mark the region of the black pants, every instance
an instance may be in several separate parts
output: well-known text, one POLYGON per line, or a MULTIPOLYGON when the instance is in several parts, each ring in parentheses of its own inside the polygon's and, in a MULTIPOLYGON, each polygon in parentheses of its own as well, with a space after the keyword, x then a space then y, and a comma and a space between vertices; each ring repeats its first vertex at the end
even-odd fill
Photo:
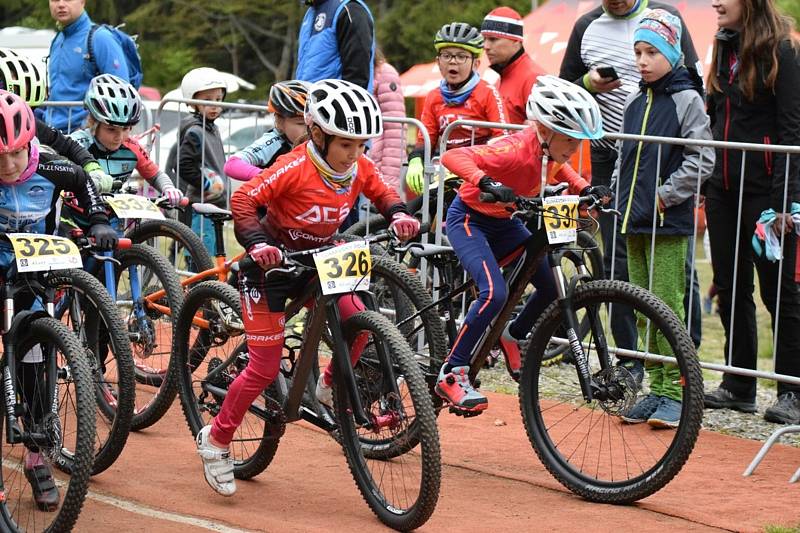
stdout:
MULTIPOLYGON (((606 277, 624 281, 628 281, 626 238, 620 232, 622 221, 610 214, 602 214, 599 219, 604 251, 604 268, 606 277), (613 263, 610 250, 614 250, 613 263)), ((684 304, 687 323, 691 314, 690 335, 695 346, 699 348, 701 341, 701 304, 699 290, 699 284, 696 269, 692 277, 691 262, 694 238, 690 238, 686 264, 686 283, 687 291, 684 298, 684 304), (690 293, 692 302, 690 314, 689 304, 690 293)), ((615 305, 611 319, 612 334, 618 347, 636 350, 637 342, 637 332, 635 318, 631 309, 625 306, 615 305)), ((592 185, 610 185, 618 153, 614 150, 596 149, 591 150, 592 185)))
MULTIPOLYGON (((800 292, 794 279, 797 238, 794 233, 785 235, 781 284, 778 279, 779 264, 755 256, 751 244, 756 222, 763 210, 769 208, 769 198, 765 196, 750 196, 743 199, 737 275, 734 287, 734 264, 738 206, 738 193, 724 191, 710 183, 706 197, 706 212, 711 248, 714 282, 718 290, 719 311, 726 337, 725 350, 726 358, 732 344, 731 365, 756 370, 757 356, 757 336, 756 309, 754 299, 754 266, 758 276, 762 302, 770 313, 773 332, 776 322, 775 311, 779 291, 780 301, 775 372, 800 377, 800 292), (734 317, 733 331, 729 328, 732 312, 734 317), (735 290, 735 308, 731 307, 735 290)), ((756 392, 756 378, 725 374, 723 378, 723 387, 738 396, 754 399, 756 392)), ((790 391, 800 392, 800 387, 778 382, 778 394, 790 391)))

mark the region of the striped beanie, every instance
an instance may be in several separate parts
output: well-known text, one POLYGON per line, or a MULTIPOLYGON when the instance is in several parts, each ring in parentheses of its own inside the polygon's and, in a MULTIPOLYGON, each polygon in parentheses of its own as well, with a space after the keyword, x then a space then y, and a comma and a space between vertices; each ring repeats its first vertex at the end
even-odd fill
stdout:
POLYGON ((522 18, 518 12, 511 8, 506 6, 496 8, 490 12, 484 19, 481 26, 481 33, 485 36, 504 38, 519 41, 523 41, 523 23, 522 18))

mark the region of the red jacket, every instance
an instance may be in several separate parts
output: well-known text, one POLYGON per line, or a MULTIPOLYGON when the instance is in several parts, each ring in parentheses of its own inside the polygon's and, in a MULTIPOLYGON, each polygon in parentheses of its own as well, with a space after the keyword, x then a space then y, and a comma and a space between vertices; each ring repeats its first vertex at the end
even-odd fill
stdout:
POLYGON ((499 69, 491 67, 500 73, 500 78, 496 85, 501 97, 508 122, 514 124, 524 124, 527 119, 526 110, 527 101, 538 75, 544 74, 522 48, 519 55, 511 60, 509 64, 499 69))
MULTIPOLYGON (((420 120, 425 126, 429 134, 433 151, 437 151, 440 136, 451 122, 461 119, 507 123, 500 96, 496 89, 483 80, 480 80, 469 97, 462 105, 449 106, 445 103, 438 88, 428 93, 426 97, 422 114, 420 120)), ((447 143, 447 149, 473 144, 473 127, 459 127, 452 132, 447 143)), ((499 129, 477 128, 474 132, 474 144, 483 144, 490 138, 505 134, 505 130, 499 129)), ((422 133, 418 132, 417 137, 417 147, 421 147, 423 143, 422 133)))
MULTIPOLYGON (((487 176, 513 189, 518 196, 535 196, 539 194, 541 182, 541 166, 543 153, 535 128, 528 128, 518 133, 498 139, 487 145, 460 148, 446 152, 440 161, 448 169, 464 179, 458 193, 466 205, 483 214, 498 218, 510 218, 510 213, 506 210, 507 204, 495 203, 484 203, 479 200, 480 189, 477 184, 482 177, 487 176)), ((579 194, 589 183, 567 164, 560 164, 549 161, 547 183, 568 182, 570 193, 579 194)))
POLYGON ((406 210, 397 193, 383 181, 373 162, 364 155, 357 160, 358 169, 349 189, 336 191, 322 179, 306 152, 306 143, 301 143, 290 152, 279 157, 274 164, 243 184, 233 195, 230 202, 236 237, 245 249, 262 242, 283 244, 289 250, 309 249, 328 242, 351 210, 358 195, 362 193, 371 200, 388 220, 393 213, 406 210), (266 207, 266 216, 262 215, 266 207))

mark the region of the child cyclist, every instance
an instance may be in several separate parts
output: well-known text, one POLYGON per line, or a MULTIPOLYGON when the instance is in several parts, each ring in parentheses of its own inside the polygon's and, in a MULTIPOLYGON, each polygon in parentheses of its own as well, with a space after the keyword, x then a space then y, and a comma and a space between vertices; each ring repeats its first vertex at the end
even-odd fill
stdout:
POLYGON ((69 135, 96 158, 104 170, 113 180, 126 181, 135 169, 166 198, 171 206, 177 206, 183 197, 181 191, 175 187, 169 176, 159 169, 158 165, 152 161, 138 142, 130 137, 131 128, 139 122, 143 105, 140 96, 134 87, 124 80, 109 74, 102 74, 92 79, 84 99, 84 103, 89 113, 86 128, 74 132, 69 135))
MULTIPOLYGON (((455 22, 444 25, 437 33, 433 42, 437 53, 437 64, 442 77, 439 88, 428 93, 425 100, 421 120, 429 133, 432 148, 437 151, 439 138, 449 124, 457 120, 473 120, 506 123, 501 97, 496 89, 480 78, 477 69, 484 44, 484 39, 479 30, 465 23, 455 22)), ((485 144, 490 138, 500 136, 507 132, 503 129, 461 126, 453 131, 447 141, 447 149, 475 144, 485 144)), ((423 166, 422 159, 423 135, 418 131, 416 146, 410 155, 406 177, 408 190, 418 195, 423 192, 423 166)))
MULTIPOLYGON (((35 137, 36 125, 32 110, 19 96, 0 89, 0 199, 0 233, 31 233, 54 234, 58 224, 60 192, 67 191, 73 192, 87 214, 91 225, 88 233, 101 248, 112 249, 117 241, 116 233, 108 224, 104 208, 91 180, 84 170, 54 156, 40 152, 38 142, 35 137)), ((23 467, 24 473, 32 487, 34 500, 39 510, 54 511, 59 505, 59 493, 45 455, 32 445, 27 445, 27 451, 23 467)), ((19 376, 24 392, 37 390, 37 381, 42 372, 43 360, 40 349, 34 349, 24 356, 19 376)), ((0 270, 6 274, 14 260, 14 253, 11 244, 0 240, 0 270)), ((47 409, 42 398, 37 401, 36 394, 31 392, 34 405, 27 405, 34 425, 47 409)), ((20 308, 41 305, 29 300, 25 303, 19 302, 20 308)))
MULTIPOLYGON (((222 407, 212 424, 203 428, 197 436, 198 452, 203 460, 205 477, 210 486, 222 495, 231 496, 236 490, 233 474, 233 464, 228 448, 235 432, 252 402, 277 376, 283 349, 285 301, 308 284, 313 273, 295 278, 275 276, 267 280, 263 270, 282 264, 283 250, 292 251, 314 248, 329 242, 361 192, 376 204, 400 239, 409 239, 419 231, 419 222, 411 216, 395 191, 384 182, 370 159, 363 155, 368 140, 382 134, 382 119, 377 103, 369 92, 349 82, 341 80, 320 80, 309 87, 304 119, 311 139, 276 160, 274 165, 246 183, 233 194, 231 203, 237 239, 261 268, 240 273, 239 281, 249 354, 249 364, 230 386, 222 407)), ((330 365, 319 378, 316 394, 321 403, 331 405, 332 371, 330 365)), ((338 305, 343 321, 365 307, 356 296, 349 294, 339 298, 338 305)), ((351 346, 351 358, 357 361, 363 346, 351 346)))
POLYGON ((275 83, 270 90, 268 104, 268 109, 274 116, 275 126, 252 144, 231 156, 225 164, 224 173, 232 179, 247 181, 272 165, 279 156, 289 152, 293 147, 306 140, 307 130, 304 119, 304 111, 307 95, 308 83, 300 80, 291 80, 275 83))
MULTIPOLYGON (((582 139, 597 139, 603 136, 600 110, 592 96, 577 85, 553 76, 539 76, 527 103, 527 116, 536 123, 522 132, 499 139, 488 145, 453 149, 442 156, 442 165, 465 180, 446 215, 447 236, 461 263, 476 282, 480 294, 469 310, 455 342, 437 379, 436 392, 457 410, 475 413, 487 409, 488 400, 471 385, 468 375, 472 352, 506 302, 507 288, 497 261, 524 243, 531 235, 521 220, 511 217, 507 209, 517 196, 534 196, 539 194, 542 181, 567 182, 572 194, 593 195, 610 201, 610 190, 606 187, 593 187, 565 162, 579 148, 582 139), (499 203, 481 203, 479 197, 482 192, 492 194, 499 203)), ((555 281, 547 261, 544 257, 531 281, 536 289, 517 318, 506 327, 501 340, 512 370, 519 370, 519 351, 516 341, 525 337, 540 314, 556 297, 555 281)))
MULTIPOLYGON (((47 75, 41 64, 17 53, 12 49, 0 48, 0 89, 19 95, 32 108, 40 105, 47 99, 47 75)), ((113 179, 105 173, 100 165, 90 153, 69 137, 37 118, 36 123, 36 136, 40 145, 48 146, 57 153, 82 167, 92 178, 97 189, 101 192, 106 192, 111 189, 113 179)))

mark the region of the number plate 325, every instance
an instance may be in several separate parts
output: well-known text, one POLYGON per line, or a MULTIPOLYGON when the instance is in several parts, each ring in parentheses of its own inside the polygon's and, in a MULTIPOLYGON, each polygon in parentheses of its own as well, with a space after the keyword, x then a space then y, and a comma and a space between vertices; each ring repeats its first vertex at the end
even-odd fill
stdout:
POLYGON ((357 241, 348 243, 314 254, 314 259, 318 272, 323 294, 333 294, 351 292, 357 290, 365 290, 370 286, 371 258, 368 244, 364 241, 357 241))
POLYGON ((82 267, 82 260, 77 245, 67 238, 49 235, 22 233, 16 233, 6 235, 13 247, 17 266, 19 272, 47 271, 82 267))

